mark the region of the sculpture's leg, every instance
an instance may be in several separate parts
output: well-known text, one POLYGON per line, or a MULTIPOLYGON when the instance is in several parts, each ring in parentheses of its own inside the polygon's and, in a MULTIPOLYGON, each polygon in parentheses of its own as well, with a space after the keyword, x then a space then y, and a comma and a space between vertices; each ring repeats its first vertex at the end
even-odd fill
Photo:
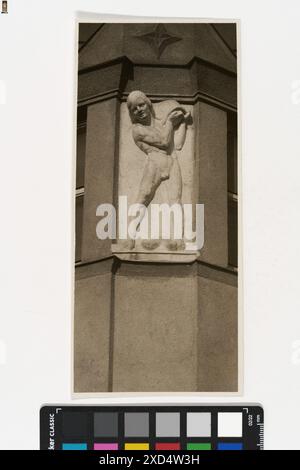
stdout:
POLYGON ((174 222, 173 218, 171 218, 171 240, 166 240, 166 246, 168 250, 173 251, 184 249, 183 234, 182 227, 183 229, 183 216, 181 203, 182 189, 182 177, 180 167, 177 158, 174 158, 172 167, 170 173, 170 179, 166 182, 168 194, 168 201, 171 207, 174 204, 178 204, 180 207, 182 215, 181 235, 181 239, 175 239, 174 236, 175 229, 174 222))
POLYGON ((182 188, 182 179, 181 170, 178 161, 177 157, 173 159, 173 164, 170 171, 170 177, 168 183, 168 189, 169 203, 172 204, 176 203, 181 204, 182 188))
MULTIPOLYGON (((162 180, 161 176, 161 172, 156 163, 154 162, 148 157, 140 184, 138 195, 136 201, 136 203, 141 205, 140 216, 140 222, 136 228, 136 232, 137 231, 145 215, 146 210, 149 205, 154 197, 156 191, 162 180)), ((155 240, 142 240, 142 245, 145 249, 149 250, 153 250, 158 246, 159 242, 155 240)), ((133 244, 131 250, 134 246, 134 243, 132 239, 133 244)))
POLYGON ((161 181, 161 174, 160 170, 157 166, 152 160, 148 158, 143 174, 140 184, 139 190, 137 198, 137 204, 143 204, 146 208, 150 204, 155 194, 156 190, 159 185, 161 181))

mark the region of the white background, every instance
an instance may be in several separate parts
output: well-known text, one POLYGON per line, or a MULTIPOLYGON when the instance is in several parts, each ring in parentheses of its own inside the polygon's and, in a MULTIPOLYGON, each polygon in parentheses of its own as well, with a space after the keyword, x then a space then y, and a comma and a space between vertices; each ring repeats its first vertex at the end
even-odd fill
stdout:
POLYGON ((0 446, 4 449, 33 449, 39 446, 39 407, 45 403, 71 403, 71 340, 73 240, 74 173, 73 130, 76 54, 75 11, 136 15, 241 19, 241 77, 242 149, 244 299, 244 395, 240 397, 219 397, 125 398, 81 400, 77 403, 140 402, 261 402, 265 410, 265 448, 270 449, 300 449, 300 276, 300 104, 299 95, 292 92, 300 84, 300 5, 298 0, 232 0, 184 2, 154 0, 148 1, 50 0, 8 0, 9 15, 0 15, 0 99, 7 104, 0 104, 1 208, 0 313, 0 446))

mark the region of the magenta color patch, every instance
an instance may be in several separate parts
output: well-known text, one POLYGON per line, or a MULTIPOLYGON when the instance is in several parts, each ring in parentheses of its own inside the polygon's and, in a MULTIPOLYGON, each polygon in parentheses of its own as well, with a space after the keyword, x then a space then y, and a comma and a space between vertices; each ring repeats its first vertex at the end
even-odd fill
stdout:
POLYGON ((94 450, 118 450, 118 443, 94 443, 94 450))

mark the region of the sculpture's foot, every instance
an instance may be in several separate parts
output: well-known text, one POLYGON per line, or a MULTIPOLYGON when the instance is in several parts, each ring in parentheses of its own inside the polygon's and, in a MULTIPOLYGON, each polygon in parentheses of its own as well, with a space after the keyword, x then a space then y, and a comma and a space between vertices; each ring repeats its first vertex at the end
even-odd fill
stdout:
POLYGON ((146 250, 150 250, 148 251, 154 250, 159 246, 160 242, 159 240, 143 240, 141 243, 142 247, 146 250))
POLYGON ((132 251, 135 246, 135 240, 129 239, 125 240, 123 240, 118 242, 118 246, 119 246, 121 250, 128 251, 132 251))
POLYGON ((165 243, 166 248, 170 251, 183 251, 185 248, 185 244, 183 240, 167 240, 165 243))

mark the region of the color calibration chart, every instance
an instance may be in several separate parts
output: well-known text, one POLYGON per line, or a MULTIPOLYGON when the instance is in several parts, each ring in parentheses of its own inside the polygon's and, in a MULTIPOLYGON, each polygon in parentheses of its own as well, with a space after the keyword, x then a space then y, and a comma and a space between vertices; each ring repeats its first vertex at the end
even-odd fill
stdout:
POLYGON ((216 450, 263 450, 263 409, 259 406, 252 405, 232 406, 172 406, 74 406, 53 405, 42 407, 40 411, 40 449, 45 450, 88 450, 112 452, 117 451, 193 451, 216 450))

